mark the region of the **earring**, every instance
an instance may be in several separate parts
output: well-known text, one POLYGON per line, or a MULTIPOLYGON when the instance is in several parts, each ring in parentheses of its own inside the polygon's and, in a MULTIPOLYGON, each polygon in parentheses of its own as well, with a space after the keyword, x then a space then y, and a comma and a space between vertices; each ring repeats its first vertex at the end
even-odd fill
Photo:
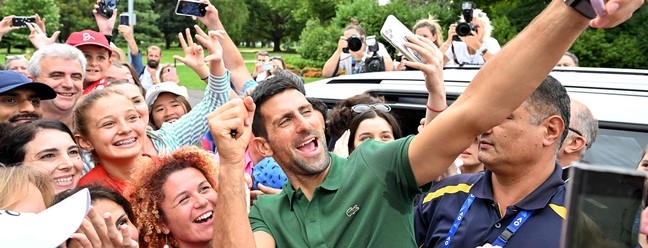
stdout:
POLYGON ((164 244, 163 248, 169 248, 168 241, 168 234, 165 234, 165 246, 164 244))

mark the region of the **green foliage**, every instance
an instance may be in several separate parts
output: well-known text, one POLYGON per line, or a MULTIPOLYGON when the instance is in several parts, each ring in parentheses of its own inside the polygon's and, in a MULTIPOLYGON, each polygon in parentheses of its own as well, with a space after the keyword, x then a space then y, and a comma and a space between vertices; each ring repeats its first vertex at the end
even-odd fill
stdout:
POLYGON ((295 17, 296 13, 295 8, 300 6, 299 2, 292 0, 246 0, 245 2, 249 8, 250 12, 249 14, 250 18, 244 28, 245 35, 244 38, 247 41, 272 41, 274 44, 273 52, 279 52, 282 42, 294 41, 298 39, 299 35, 306 22, 295 17))
POLYGON ((627 56, 631 54, 641 54, 640 44, 639 40, 635 37, 625 34, 617 36, 612 39, 608 38, 604 29, 590 29, 583 33, 578 39, 572 47, 571 51, 580 58, 580 66, 595 67, 620 67, 621 64, 625 68, 646 68, 645 56, 627 56))
MULTIPOLYGON (((31 16, 37 13, 42 18, 46 18, 46 29, 50 34, 59 28, 59 9, 53 0, 5 0, 3 6, 0 10, 0 15, 5 16, 9 15, 24 16, 31 16)), ((29 40, 29 29, 25 28, 10 32, 3 36, 3 41, 13 46, 31 47, 31 44, 29 40)))
MULTIPOLYGON (((61 28, 57 30, 61 31, 59 38, 59 42, 64 42, 69 35, 73 32, 89 29, 95 30, 97 29, 96 22, 92 14, 93 7, 96 1, 90 0, 56 0, 56 5, 60 8, 60 12, 63 13, 60 17, 61 28)), ((48 34, 51 34, 56 29, 48 29, 48 34)))
POLYGON ((155 12, 160 16, 156 21, 156 25, 161 33, 165 42, 165 48, 168 49, 170 48, 172 42, 178 42, 178 33, 180 32, 184 33, 185 28, 192 28, 195 22, 191 17, 175 15, 175 11, 177 0, 156 0, 154 7, 155 12))
POLYGON ((306 26, 301 34, 300 39, 301 46, 297 50, 301 56, 307 59, 326 61, 337 47, 337 43, 328 39, 322 39, 325 37, 339 37, 342 32, 342 28, 336 28, 331 25, 321 26, 318 20, 312 19, 307 22, 306 26))

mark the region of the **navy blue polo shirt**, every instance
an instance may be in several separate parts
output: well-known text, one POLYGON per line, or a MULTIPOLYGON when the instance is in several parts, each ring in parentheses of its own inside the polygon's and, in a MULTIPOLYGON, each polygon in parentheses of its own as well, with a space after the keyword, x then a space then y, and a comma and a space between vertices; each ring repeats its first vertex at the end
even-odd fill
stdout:
POLYGON ((494 200, 493 195, 491 178, 492 172, 487 171, 476 174, 463 174, 448 178, 439 182, 415 204, 415 215, 414 219, 416 243, 421 247, 441 247, 462 206, 470 193, 475 194, 475 199, 456 232, 449 247, 476 247, 488 243, 492 244, 513 220, 521 210, 535 210, 526 221, 508 241, 505 247, 559 247, 561 235, 562 224, 566 214, 565 202, 566 185, 562 179, 562 168, 556 163, 553 174, 527 197, 513 206, 507 207, 505 215, 501 218, 497 204, 494 200))

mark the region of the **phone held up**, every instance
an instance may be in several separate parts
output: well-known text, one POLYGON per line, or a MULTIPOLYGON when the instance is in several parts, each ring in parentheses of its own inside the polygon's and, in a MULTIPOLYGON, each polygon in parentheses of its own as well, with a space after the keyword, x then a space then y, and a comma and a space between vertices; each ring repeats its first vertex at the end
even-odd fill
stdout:
POLYGON ((206 9, 208 5, 209 4, 199 2, 197 1, 183 0, 179 0, 177 4, 176 9, 175 11, 177 15, 192 16, 202 17, 206 15, 206 9))
POLYGON ((118 5, 119 4, 119 0, 101 0, 98 4, 97 14, 101 15, 109 19, 111 18, 115 9, 118 5))
POLYGON ((128 26, 129 24, 129 17, 128 13, 124 13, 120 14, 120 25, 124 25, 128 26))
POLYGON ((16 16, 12 18, 12 26, 14 27, 18 27, 23 28, 27 27, 26 23, 35 23, 35 19, 34 17, 24 16, 16 16))

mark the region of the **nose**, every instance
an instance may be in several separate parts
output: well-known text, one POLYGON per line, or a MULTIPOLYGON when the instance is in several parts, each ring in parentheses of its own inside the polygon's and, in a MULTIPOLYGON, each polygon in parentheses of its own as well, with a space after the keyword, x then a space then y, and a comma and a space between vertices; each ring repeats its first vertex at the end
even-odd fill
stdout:
POLYGON ((119 122, 118 127, 118 133, 121 134, 125 134, 129 133, 133 131, 131 127, 123 120, 119 122))
POLYGON ((194 208, 199 209, 205 207, 208 203, 209 202, 205 196, 201 194, 196 194, 196 200, 194 203, 194 208))
POLYGON ((64 154, 62 157, 62 160, 57 169, 64 171, 66 171, 70 170, 73 166, 73 161, 68 154, 64 154))
POLYGON ((28 99, 26 100, 21 101, 19 108, 19 111, 22 113, 33 113, 35 112, 37 107, 35 106, 31 100, 28 99))
POLYGON ((296 132, 299 133, 305 132, 312 130, 312 127, 309 121, 305 117, 301 115, 296 115, 298 116, 294 119, 297 123, 297 128, 296 132))

